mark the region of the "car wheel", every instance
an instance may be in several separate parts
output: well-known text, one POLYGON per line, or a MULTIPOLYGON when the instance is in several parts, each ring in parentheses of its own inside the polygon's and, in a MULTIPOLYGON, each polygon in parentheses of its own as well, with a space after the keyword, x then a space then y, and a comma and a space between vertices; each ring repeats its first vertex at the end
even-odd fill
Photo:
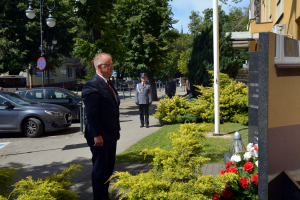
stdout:
POLYGON ((39 120, 35 118, 30 118, 26 120, 23 127, 23 133, 28 137, 32 138, 39 137, 43 132, 43 125, 40 120, 39 120))

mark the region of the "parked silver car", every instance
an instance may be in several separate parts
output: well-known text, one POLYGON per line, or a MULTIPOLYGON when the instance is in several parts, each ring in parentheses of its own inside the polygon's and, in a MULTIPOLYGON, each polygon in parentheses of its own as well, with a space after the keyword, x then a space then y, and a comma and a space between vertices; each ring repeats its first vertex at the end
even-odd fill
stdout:
POLYGON ((21 131, 28 137, 37 137, 41 135, 44 131, 48 132, 66 128, 71 125, 72 118, 71 111, 64 107, 57 105, 41 103, 37 103, 19 95, 11 92, 0 92, 0 131, 21 131))

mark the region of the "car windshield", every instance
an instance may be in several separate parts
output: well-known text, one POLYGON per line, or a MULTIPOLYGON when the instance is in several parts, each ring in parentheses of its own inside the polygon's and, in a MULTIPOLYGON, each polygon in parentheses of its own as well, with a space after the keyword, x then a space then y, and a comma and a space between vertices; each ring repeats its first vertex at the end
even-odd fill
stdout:
POLYGON ((38 104, 35 102, 30 100, 15 93, 4 93, 1 95, 12 101, 15 103, 19 104, 20 105, 29 105, 38 104))
POLYGON ((70 95, 70 96, 81 99, 81 96, 77 95, 77 94, 72 92, 68 90, 61 90, 63 91, 70 95))

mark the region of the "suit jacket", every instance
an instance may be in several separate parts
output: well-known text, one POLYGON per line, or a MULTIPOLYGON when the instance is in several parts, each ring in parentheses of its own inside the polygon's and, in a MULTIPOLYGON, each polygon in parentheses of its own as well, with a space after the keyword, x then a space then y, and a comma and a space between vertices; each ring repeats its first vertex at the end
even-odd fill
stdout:
POLYGON ((119 116, 119 108, 120 102, 119 97, 117 91, 113 88, 117 98, 117 100, 106 82, 97 74, 93 78, 86 83, 82 90, 82 96, 85 106, 86 118, 85 137, 91 139, 100 135, 101 135, 104 140, 116 140, 119 136, 120 127, 119 116))
POLYGON ((135 99, 135 103, 138 104, 151 104, 152 102, 151 90, 151 86, 149 84, 145 83, 145 85, 143 88, 143 83, 138 83, 140 84, 137 84, 136 88, 135 99))
POLYGON ((176 82, 174 81, 167 81, 166 83, 165 90, 165 94, 175 94, 176 92, 176 82))

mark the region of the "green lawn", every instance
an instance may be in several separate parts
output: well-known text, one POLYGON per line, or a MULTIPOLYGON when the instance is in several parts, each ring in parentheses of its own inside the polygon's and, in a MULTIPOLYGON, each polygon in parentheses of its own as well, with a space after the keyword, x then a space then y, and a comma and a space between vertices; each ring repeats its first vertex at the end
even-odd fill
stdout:
MULTIPOLYGON (((152 149, 156 147, 159 147, 166 150, 170 150, 172 148, 171 139, 167 139, 167 133, 172 132, 177 132, 179 128, 180 124, 173 125, 166 125, 158 131, 141 140, 119 155, 117 156, 116 161, 118 163, 149 163, 152 161, 152 157, 148 156, 144 160, 143 156, 139 155, 142 150, 146 148, 152 149)), ((204 141, 205 150, 201 156, 207 157, 212 159, 210 163, 215 164, 223 164, 223 159, 224 153, 228 152, 229 147, 233 140, 233 138, 228 139, 220 137, 221 138, 211 138, 207 137, 204 141)), ((233 135, 238 129, 242 137, 242 139, 245 146, 248 144, 248 127, 240 124, 234 123, 225 123, 220 125, 221 133, 227 133, 233 135)), ((209 131, 212 132, 214 131, 214 124, 210 124, 211 128, 209 131)))

